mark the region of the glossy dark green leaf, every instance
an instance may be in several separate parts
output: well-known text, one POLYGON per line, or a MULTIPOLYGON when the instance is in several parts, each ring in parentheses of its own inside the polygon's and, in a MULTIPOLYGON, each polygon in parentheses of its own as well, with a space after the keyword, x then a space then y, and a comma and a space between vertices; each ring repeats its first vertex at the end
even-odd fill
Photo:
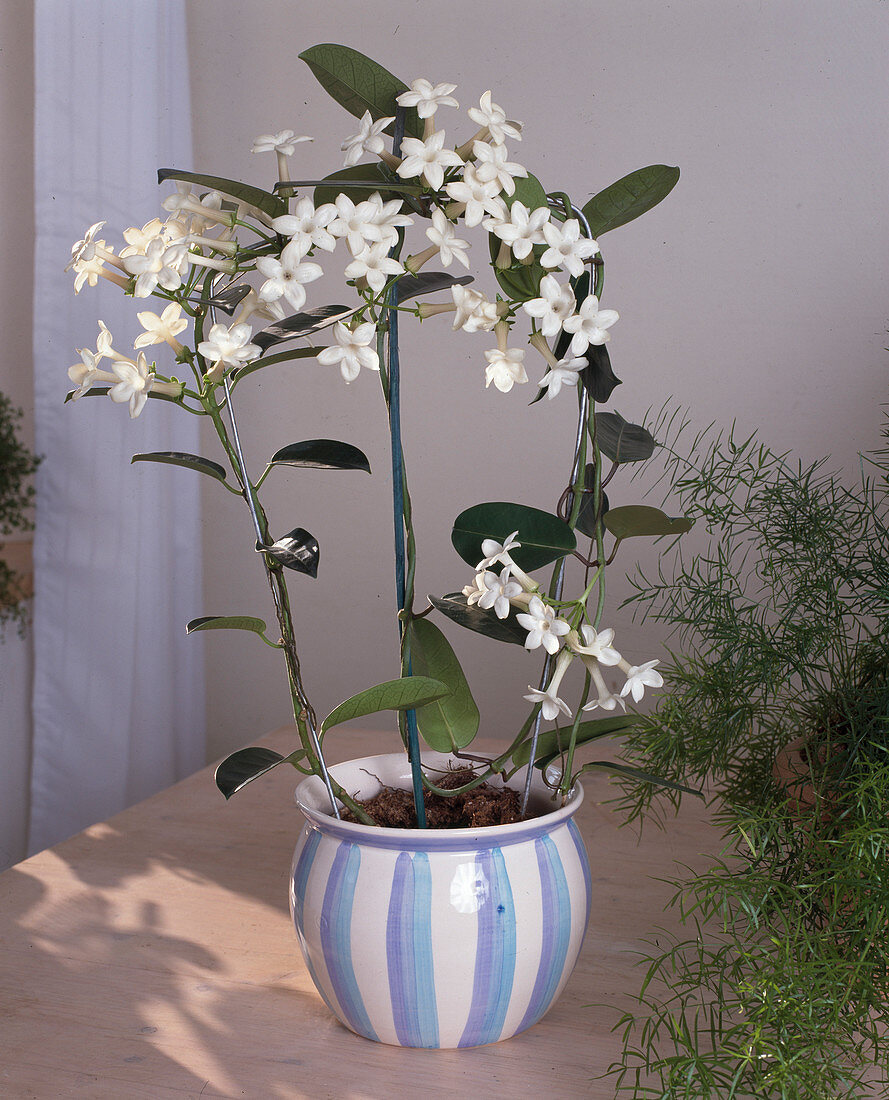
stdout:
MULTIPOLYGON (((148 395, 148 400, 160 400, 179 405, 181 404, 180 399, 171 395, 152 391, 148 395)), ((80 395, 83 397, 94 397, 107 396, 110 390, 110 386, 93 387, 84 394, 80 395)), ((67 392, 66 396, 63 403, 67 403, 75 400, 76 389, 67 392)))
MULTIPOLYGON (((597 533, 597 522, 598 518, 595 502, 595 495, 591 493, 584 493, 584 499, 577 517, 576 530, 589 538, 595 538, 597 533)), ((607 495, 602 491, 602 517, 609 511, 609 503, 607 495)), ((587 487, 592 488, 591 472, 593 468, 590 463, 587 467, 587 487)))
POLYGON ((337 725, 361 716, 386 710, 402 711, 418 708, 449 694, 449 687, 436 680, 421 676, 409 676, 378 684, 357 694, 339 704, 323 721, 320 728, 322 733, 337 725))
POLYGON ((517 529, 521 548, 511 554, 517 565, 525 571, 531 571, 557 560, 576 548, 575 532, 558 517, 544 511, 523 505, 503 502, 491 502, 477 505, 462 512, 455 521, 452 533, 452 543, 464 561, 474 567, 483 559, 482 542, 486 539, 493 539, 501 543, 517 529))
POLYGON ((363 451, 349 443, 328 439, 312 439, 291 444, 279 450, 270 460, 269 465, 283 465, 329 469, 356 469, 371 472, 369 461, 363 451))
MULTIPOLYGON (((606 736, 624 734, 643 723, 641 715, 620 715, 581 722, 577 731, 576 745, 580 746, 606 736)), ((538 738, 535 762, 536 767, 543 768, 560 754, 560 745, 567 747, 570 731, 566 728, 561 730, 548 730, 541 732, 538 738)), ((522 743, 512 756, 513 763, 517 768, 526 765, 530 757, 531 744, 529 740, 522 743)))
POLYGON ((651 457, 657 444, 654 438, 643 426, 627 422, 618 412, 600 412, 595 415, 596 439, 600 452, 612 461, 619 464, 646 460, 651 457))
POLYGON ((287 213, 287 204, 283 199, 258 187, 221 177, 193 173, 170 168, 158 169, 158 184, 167 180, 182 181, 222 193, 261 210, 273 218, 287 213))
MULTIPOLYGON (((536 260, 530 264, 523 264, 519 261, 513 261, 510 267, 500 269, 496 265, 496 261, 501 251, 502 240, 492 233, 489 236, 489 248, 496 278, 501 287, 512 300, 526 301, 539 295, 540 282, 546 272, 536 260)), ((515 190, 513 195, 500 195, 510 208, 514 202, 519 201, 530 211, 548 205, 546 193, 536 176, 529 174, 527 178, 519 177, 515 179, 515 190)), ((534 252, 535 257, 544 251, 542 246, 537 246, 534 252)))
POLYGON ((170 451, 166 452, 141 453, 133 455, 131 463, 146 461, 176 465, 198 471, 221 481, 226 481, 226 469, 221 465, 213 461, 187 453, 170 451))
POLYGON ((587 365, 579 373, 579 377, 593 400, 598 403, 604 403, 609 400, 615 387, 621 384, 621 380, 614 375, 610 361, 610 357, 606 345, 590 345, 585 354, 587 365))
POLYGON ((204 616, 190 621, 185 628, 188 634, 198 631, 216 629, 237 629, 249 631, 264 636, 267 626, 263 620, 252 616, 204 616))
POLYGON ((435 624, 424 618, 411 620, 409 627, 410 649, 413 673, 436 680, 445 685, 450 693, 416 709, 418 729, 425 742, 435 751, 450 752, 467 746, 477 734, 479 723, 479 712, 458 659, 446 637, 435 624))
POLYGON ((685 517, 671 518, 659 509, 649 506, 635 505, 612 508, 604 518, 604 524, 607 530, 619 539, 642 536, 658 537, 668 535, 679 535, 691 529, 694 521, 685 517))
POLYGON ((477 605, 469 606, 463 593, 452 593, 440 598, 428 596, 429 601, 435 608, 456 624, 502 642, 524 645, 528 633, 515 620, 516 613, 513 609, 505 620, 499 620, 493 610, 480 609, 477 605))
POLYGON ((597 237, 637 218, 662 201, 670 192, 679 180, 680 168, 663 165, 651 165, 629 174, 595 195, 583 208, 583 213, 589 224, 593 237, 597 237))
POLYGON ((370 198, 377 191, 385 202, 397 198, 408 199, 422 193, 423 187, 419 184, 403 182, 389 172, 382 163, 373 164, 356 165, 339 170, 319 181, 314 192, 313 200, 315 207, 334 202, 338 195, 345 193, 352 202, 357 204, 370 198))
POLYGON ((286 568, 308 575, 315 578, 317 574, 320 552, 317 539, 300 526, 275 541, 273 545, 264 548, 264 552, 286 568))
POLYGON ((433 293, 450 288, 455 285, 466 285, 474 281, 471 275, 459 276, 451 275, 444 272, 428 271, 422 271, 415 275, 407 275, 397 281, 399 303, 414 297, 433 293))
POLYGON ((232 380, 235 382, 266 367, 297 359, 316 357, 322 349, 321 347, 300 347, 291 349, 255 360, 248 363, 232 372, 232 380))
POLYGON ((274 323, 259 331, 250 340, 264 350, 271 346, 281 342, 299 337, 304 337, 330 326, 355 312, 355 307, 336 304, 319 307, 292 315, 274 323))
POLYGON ((188 302, 218 309, 230 315, 234 313, 237 306, 251 290, 250 284, 240 283, 230 285, 224 288, 217 294, 209 298, 193 297, 188 298, 188 302))
POLYGON ((215 780, 217 786, 227 800, 247 784, 267 773, 282 763, 298 763, 306 757, 306 750, 298 750, 286 757, 270 749, 259 746, 253 746, 236 751, 221 762, 216 769, 215 780))
POLYGON ((616 775, 624 776, 642 782, 696 796, 703 800, 704 796, 702 791, 687 786, 661 777, 656 776, 639 769, 620 764, 607 761, 592 761, 584 764, 581 768, 579 774, 595 771, 604 771, 616 775))
MULTIPOLYGON (((374 120, 396 116, 396 96, 409 89, 407 85, 376 62, 350 47, 337 44, 318 44, 297 55, 309 66, 316 78, 328 94, 356 118, 361 118, 367 110, 374 120)), ((406 114, 405 134, 422 138, 423 124, 412 107, 406 114)), ((391 123, 386 132, 391 133, 391 123)))

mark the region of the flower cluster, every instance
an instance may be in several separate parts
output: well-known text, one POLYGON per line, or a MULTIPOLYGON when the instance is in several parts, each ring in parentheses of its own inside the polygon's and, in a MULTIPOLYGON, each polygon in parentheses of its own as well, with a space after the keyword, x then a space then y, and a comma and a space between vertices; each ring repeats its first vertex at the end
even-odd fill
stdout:
MULTIPOLYGON (((613 630, 600 628, 605 566, 612 560, 604 551, 605 515, 592 380, 604 357, 590 352, 608 342, 619 313, 601 305, 605 267, 586 217, 564 193, 549 195, 511 152, 523 129, 486 91, 467 113, 472 126, 458 141, 448 135, 448 112, 459 109, 454 84, 417 78, 392 102, 386 96, 358 120, 357 130, 342 142, 345 170, 308 185, 293 178, 289 161, 311 138, 287 128, 256 137, 253 152, 275 155, 278 181, 273 192, 228 180, 166 170, 176 189, 162 200, 164 216, 125 230, 118 245, 101 238, 106 222, 96 222, 73 247, 67 269, 73 272, 75 294, 105 278, 134 299, 159 298, 157 310, 141 309, 131 355, 119 352, 102 321, 96 347, 79 350, 80 361, 69 368, 73 399, 102 391, 138 417, 150 398, 163 398, 211 421, 230 466, 250 510, 273 587, 283 585, 279 565, 311 572, 317 565, 317 543, 300 547, 304 558, 271 542, 257 493, 266 474, 253 484, 238 446, 231 395, 243 377, 273 363, 313 357, 322 368, 336 368, 346 384, 376 371, 391 418, 393 372, 380 369, 387 348, 392 365, 395 310, 426 319, 451 314, 454 331, 485 334, 484 385, 504 394, 530 381, 529 349, 544 362, 538 397, 572 393, 578 398, 581 440, 594 440, 584 468, 577 445, 570 512, 549 517, 564 533, 553 547, 575 545, 575 529, 595 527, 586 564, 588 587, 577 601, 551 597, 518 565, 512 553, 522 548, 516 531, 502 543, 485 538, 474 581, 463 592, 492 633, 521 629, 526 650, 546 653, 545 676, 524 698, 535 705, 530 721, 572 719, 572 746, 577 735, 579 709, 613 711, 663 683, 655 660, 632 666, 613 646, 613 630), (311 301, 333 262, 356 295, 350 306, 317 305, 311 301), (574 712, 559 694, 568 669, 578 660, 585 671, 583 697, 574 712), (471 256, 490 256, 497 292, 471 284, 471 256), (624 684, 612 690, 605 679, 610 668, 624 672, 624 684), (589 492, 592 515, 581 525, 581 495, 589 492), (595 586, 599 593, 594 614, 586 606, 595 586), (149 355, 166 355, 173 365, 160 367, 149 355), (395 128, 401 135, 388 150, 385 136, 395 128), (422 270, 432 262, 443 271, 422 270)), ((308 759, 321 758, 305 723, 310 710, 292 659, 288 666, 297 723, 308 759)), ((329 443, 348 468, 358 449, 335 441, 312 440, 320 466, 329 461, 329 443)), ((406 479, 395 527, 408 533, 406 555, 414 553, 406 479)), ((283 646, 296 653, 286 597, 276 603, 283 646)), ((528 544, 535 540, 519 505, 508 505, 528 544)), ((404 633, 413 628, 412 590, 399 614, 404 633)), ((343 80, 353 79, 352 51, 343 51, 343 80)), ((169 452, 164 460, 189 465, 202 460, 169 452)), ((402 650, 402 677, 409 673, 409 644, 402 650)))
POLYGON ((585 600, 556 605, 542 593, 539 585, 515 564, 511 552, 522 547, 515 530, 502 544, 490 538, 482 541, 482 551, 485 556, 478 564, 474 582, 462 589, 467 605, 492 610, 499 619, 506 619, 513 608, 521 610, 514 616, 518 625, 527 632, 524 648, 532 651, 541 647, 551 656, 558 655, 554 668, 544 687, 536 689, 529 686, 525 700, 540 705, 544 719, 557 722, 560 713, 572 719, 572 710, 557 694, 564 675, 576 657, 589 673, 598 694, 595 699, 583 705, 582 710, 625 708, 625 698, 630 694, 634 702, 641 702, 646 687, 658 688, 663 685, 662 676, 656 671, 657 659, 633 666, 613 647, 614 631, 610 627, 599 631, 583 620, 588 614, 585 600), (602 666, 619 668, 626 676, 618 695, 609 690, 602 673, 602 666), (503 566, 499 573, 492 570, 493 565, 503 566))

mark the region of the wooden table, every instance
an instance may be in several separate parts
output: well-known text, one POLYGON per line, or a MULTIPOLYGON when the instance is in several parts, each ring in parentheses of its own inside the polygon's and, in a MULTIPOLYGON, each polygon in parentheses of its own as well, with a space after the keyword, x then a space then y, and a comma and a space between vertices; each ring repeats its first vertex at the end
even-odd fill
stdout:
MULTIPOLYGON (((286 908, 290 857, 302 821, 292 801, 295 772, 282 767, 225 803, 213 784, 210 768, 0 875, 0 1097, 52 1100, 63 1097, 111 1098, 225 1097, 369 1100, 423 1096, 611 1098, 611 1084, 595 1079, 621 1051, 611 1030, 626 994, 637 990, 641 977, 632 956, 639 940, 665 921, 661 911, 669 890, 649 877, 670 875, 674 860, 691 861, 718 843, 702 810, 691 806, 665 832, 646 826, 641 842, 601 803, 614 795, 605 777, 585 781, 586 801, 578 817, 592 859, 594 899, 591 923, 578 967, 552 1012, 533 1028, 507 1042, 464 1052, 411 1050, 378 1045, 351 1034, 330 1016, 307 976, 286 908)), ((390 736, 336 731, 337 760, 398 747, 390 736)), ((293 733, 282 729, 262 742, 285 753, 293 746, 293 733)))

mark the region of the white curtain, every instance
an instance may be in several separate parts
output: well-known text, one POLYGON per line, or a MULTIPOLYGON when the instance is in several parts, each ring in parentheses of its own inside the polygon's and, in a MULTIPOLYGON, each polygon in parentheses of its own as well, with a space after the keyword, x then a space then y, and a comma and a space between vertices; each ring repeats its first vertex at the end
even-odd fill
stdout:
MULTIPOLYGON (((162 401, 149 401, 137 421, 105 397, 87 397, 64 406, 68 367, 80 359, 74 348, 95 347, 100 317, 125 353, 141 329, 135 315, 139 308, 160 312, 160 302, 136 302, 105 281, 74 296, 71 274, 62 274, 73 243, 93 221, 108 220, 102 236, 119 251, 122 229, 164 214, 155 175, 158 166, 191 167, 185 0, 35 0, 35 170, 36 256, 34 328, 36 451, 43 456, 38 479, 35 560, 33 743, 30 852, 39 850, 183 777, 203 764, 205 741, 201 639, 184 635, 185 621, 201 614, 201 554, 197 475, 188 470, 148 463, 129 465, 133 453, 166 450, 198 451, 196 418, 162 401)), ((151 348, 160 362, 168 348, 151 348)))

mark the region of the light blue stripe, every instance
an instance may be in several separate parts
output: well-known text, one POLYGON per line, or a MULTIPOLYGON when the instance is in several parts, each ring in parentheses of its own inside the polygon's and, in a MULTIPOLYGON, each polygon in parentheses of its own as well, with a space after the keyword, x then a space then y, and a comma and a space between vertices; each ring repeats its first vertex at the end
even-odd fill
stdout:
POLYGON ((556 846, 548 836, 535 841, 540 879, 542 910, 542 931, 541 958, 530 1002, 517 1031, 521 1031, 538 1021, 550 1007, 563 971, 570 937, 571 921, 571 909, 566 877, 556 846))
POLYGON ((418 853, 415 859, 403 851, 396 860, 388 914, 386 939, 388 976, 394 1023, 399 1042, 404 1046, 433 1048, 439 1046, 439 1038, 431 938, 431 876, 428 858, 425 853, 418 853))
POLYGON ((342 843, 338 847, 326 888, 322 906, 321 937, 325 961, 333 989, 342 1010, 340 1014, 349 1027, 365 1037, 379 1041, 366 1012, 352 965, 351 942, 352 915, 355 890, 360 863, 360 851, 357 845, 342 843))
POLYGON ((512 892, 501 849, 495 848, 491 852, 481 851, 476 854, 476 864, 489 883, 488 895, 478 912, 477 943, 472 1001, 467 1023, 458 1045, 462 1047, 477 1046, 497 1041, 501 1034, 513 987, 516 953, 515 911, 512 892))
POLYGON ((586 916, 584 924, 584 936, 585 938, 591 912, 592 888, 591 872, 587 852, 579 828, 572 818, 568 823, 569 833, 577 851, 578 859, 583 873, 586 895, 586 916))
POLYGON ((440 1045, 435 990, 431 920, 431 872, 428 855, 422 852, 416 854, 413 859, 414 889, 413 944, 417 989, 418 1028, 421 1047, 436 1048, 440 1045))
POLYGON ((327 995, 319 978, 310 953, 305 935, 304 922, 304 914, 305 898, 309 876, 322 835, 317 829, 312 829, 300 854, 294 873, 294 905, 293 916, 298 939, 311 977, 318 991, 329 1009, 334 1015, 338 1014, 327 995))

